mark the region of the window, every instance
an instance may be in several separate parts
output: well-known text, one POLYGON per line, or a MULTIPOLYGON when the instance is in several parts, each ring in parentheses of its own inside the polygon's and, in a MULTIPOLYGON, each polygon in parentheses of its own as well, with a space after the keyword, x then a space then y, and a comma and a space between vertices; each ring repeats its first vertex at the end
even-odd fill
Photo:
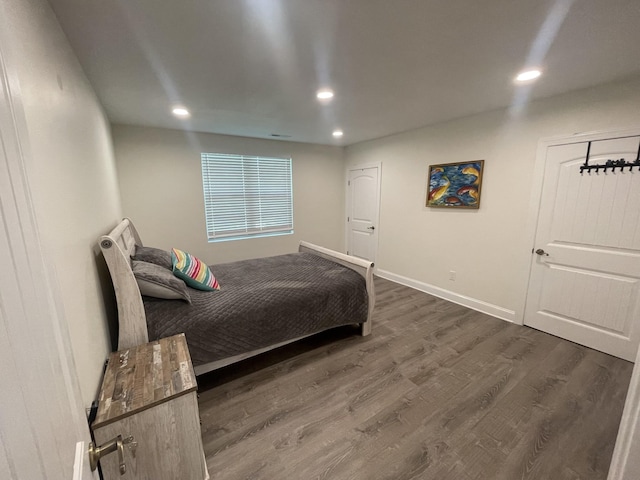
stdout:
POLYGON ((209 241, 220 241, 265 236, 289 234, 293 233, 293 216, 291 159, 212 153, 201 153, 201 159, 207 234, 209 241))

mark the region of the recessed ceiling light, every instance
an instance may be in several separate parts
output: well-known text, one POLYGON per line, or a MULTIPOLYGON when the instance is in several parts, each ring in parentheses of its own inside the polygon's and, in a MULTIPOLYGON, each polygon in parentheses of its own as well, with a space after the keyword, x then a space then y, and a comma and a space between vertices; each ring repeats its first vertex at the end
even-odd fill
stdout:
POLYGON ((175 107, 172 109, 172 113, 176 116, 181 118, 185 118, 190 116, 190 112, 185 108, 183 107, 175 107))
POLYGON ((339 138, 342 137, 344 133, 343 132, 342 130, 336 130, 332 133, 333 137, 339 138))
POLYGON ((518 74, 515 80, 518 82, 523 82, 530 81, 536 79, 541 76, 542 71, 535 69, 532 70, 524 71, 518 74))
POLYGON ((320 100, 328 100, 333 98, 334 97, 334 93, 332 90, 328 89, 322 89, 317 92, 317 98, 320 100))

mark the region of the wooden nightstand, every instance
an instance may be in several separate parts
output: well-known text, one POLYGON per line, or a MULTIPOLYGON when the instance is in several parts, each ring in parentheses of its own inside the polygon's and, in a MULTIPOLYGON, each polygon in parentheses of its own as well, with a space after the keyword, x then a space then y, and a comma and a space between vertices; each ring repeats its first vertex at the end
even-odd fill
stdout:
POLYGON ((97 415, 92 427, 96 444, 103 445, 120 435, 125 440, 124 453, 125 474, 120 475, 120 464, 117 452, 102 458, 100 462, 105 480, 125 479, 172 480, 205 480, 209 478, 203 452, 196 390, 197 384, 184 334, 111 353, 101 388, 97 415), (132 435, 134 441, 125 441, 132 435))

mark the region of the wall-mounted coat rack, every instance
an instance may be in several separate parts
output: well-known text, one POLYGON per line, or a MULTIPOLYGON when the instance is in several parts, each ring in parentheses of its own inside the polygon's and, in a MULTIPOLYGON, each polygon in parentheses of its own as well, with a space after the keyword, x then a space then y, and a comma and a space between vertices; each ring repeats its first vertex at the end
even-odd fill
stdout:
POLYGON ((580 166, 580 173, 583 174, 585 170, 590 174, 592 170, 595 170, 596 174, 599 174, 600 170, 603 170, 605 174, 609 168, 614 174, 619 167, 620 172, 624 172, 624 169, 628 167, 628 171, 632 172, 634 167, 638 167, 640 171, 640 141, 639 143, 638 152, 635 160, 631 161, 628 161, 623 158, 615 160, 611 159, 607 160, 605 163, 597 164, 589 164, 591 145, 591 140, 588 144, 586 159, 584 164, 580 166))

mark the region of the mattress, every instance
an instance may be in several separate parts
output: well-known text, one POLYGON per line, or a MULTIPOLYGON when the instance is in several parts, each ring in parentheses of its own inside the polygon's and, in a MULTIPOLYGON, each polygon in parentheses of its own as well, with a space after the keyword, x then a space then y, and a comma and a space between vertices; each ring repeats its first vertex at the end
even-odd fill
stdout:
POLYGON ((190 289, 192 304, 177 300, 165 300, 143 297, 150 341, 184 332, 194 365, 199 365, 259 349, 342 325, 362 323, 367 320, 368 300, 364 278, 353 270, 311 253, 290 254, 215 265, 211 267, 221 286, 220 291, 208 292, 190 289))

